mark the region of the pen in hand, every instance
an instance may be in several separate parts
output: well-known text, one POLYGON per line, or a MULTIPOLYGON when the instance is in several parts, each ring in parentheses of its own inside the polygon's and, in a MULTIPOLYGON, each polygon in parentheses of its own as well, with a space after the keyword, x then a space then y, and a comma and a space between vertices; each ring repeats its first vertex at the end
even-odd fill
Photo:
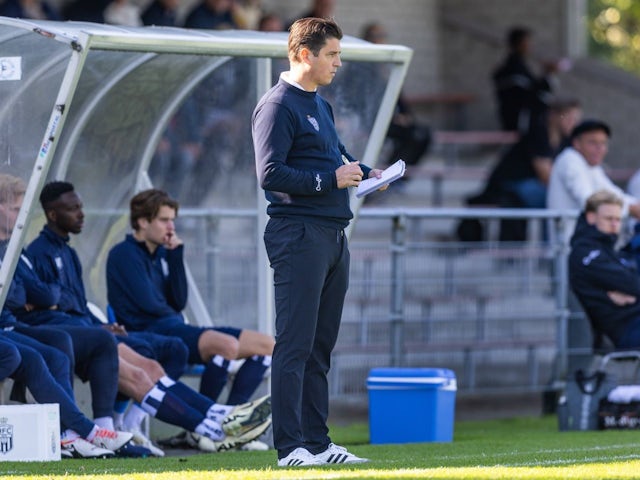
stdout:
POLYGON ((341 155, 342 160, 345 165, 349 165, 350 163, 348 159, 347 159, 345 155, 341 155))

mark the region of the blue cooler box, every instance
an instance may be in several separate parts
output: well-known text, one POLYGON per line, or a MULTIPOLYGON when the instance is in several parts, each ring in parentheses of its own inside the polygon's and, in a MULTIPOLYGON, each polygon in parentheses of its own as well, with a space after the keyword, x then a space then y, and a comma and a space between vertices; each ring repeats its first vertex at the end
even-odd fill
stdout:
POLYGON ((375 368, 370 371, 367 381, 367 387, 369 395, 369 416, 370 440, 371 444, 425 442, 450 442, 453 438, 454 415, 457 386, 455 374, 452 370, 436 368, 375 368))

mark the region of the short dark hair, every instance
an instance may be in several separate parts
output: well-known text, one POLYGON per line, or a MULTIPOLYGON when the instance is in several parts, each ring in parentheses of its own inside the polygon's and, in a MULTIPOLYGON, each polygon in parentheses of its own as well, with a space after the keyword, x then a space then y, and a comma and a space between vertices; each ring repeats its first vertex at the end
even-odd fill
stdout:
POLYGON ((577 138, 581 136, 582 134, 594 131, 602 131, 608 136, 606 137, 611 137, 611 131, 609 126, 605 122, 595 119, 586 119, 577 125, 572 131, 570 137, 572 141, 577 138))
POLYGON ((167 192, 157 189, 148 189, 137 194, 130 200, 130 224, 133 229, 137 231, 139 229, 138 220, 143 218, 151 221, 157 216, 159 211, 162 206, 167 206, 175 210, 177 216, 179 206, 178 202, 169 196, 167 192))
POLYGON ((42 207, 45 211, 49 209, 51 203, 55 202, 57 200, 64 194, 75 190, 74 186, 70 182, 62 181, 51 181, 44 186, 40 194, 39 199, 42 207))
POLYGON ((571 109, 577 108, 581 108, 581 103, 578 98, 572 97, 559 96, 552 99, 549 103, 549 107, 550 111, 557 112, 561 113, 571 109))
POLYGON ((531 36, 531 30, 525 27, 518 26, 510 29, 507 34, 507 44, 510 49, 514 49, 518 48, 522 41, 531 36))
POLYGON ((302 48, 308 48, 316 57, 329 38, 342 39, 343 34, 341 29, 334 20, 314 17, 307 17, 298 20, 293 23, 289 29, 288 48, 288 52, 289 60, 298 60, 300 52, 302 48))

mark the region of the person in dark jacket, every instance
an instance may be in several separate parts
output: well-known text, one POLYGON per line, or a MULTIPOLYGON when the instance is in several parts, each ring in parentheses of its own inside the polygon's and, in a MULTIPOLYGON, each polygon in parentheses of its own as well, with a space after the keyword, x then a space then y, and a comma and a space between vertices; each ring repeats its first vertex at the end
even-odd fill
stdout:
POLYGON ((203 364, 205 368, 201 380, 200 392, 216 400, 227 381, 227 374, 232 360, 245 359, 236 374, 227 400, 227 404, 238 404, 248 401, 262 382, 270 364, 274 341, 271 336, 256 331, 231 327, 201 327, 186 323, 182 312, 187 305, 188 287, 183 256, 184 246, 175 229, 174 220, 178 210, 178 203, 165 192, 157 189, 150 189, 137 194, 130 200, 130 221, 133 232, 110 250, 107 261, 107 281, 108 299, 118 321, 134 332, 151 332, 156 334, 176 336, 184 341, 189 351, 189 362, 196 364, 203 364))
POLYGON ((177 9, 179 5, 179 0, 154 0, 143 12, 141 16, 144 25, 165 26, 170 27, 177 26, 177 9))
POLYGON ((186 17, 184 27, 186 28, 220 30, 235 29, 240 28, 233 14, 234 2, 230 0, 203 0, 190 11, 186 17))
POLYGON ((640 348, 640 278, 633 258, 629 258, 622 252, 615 248, 622 222, 622 200, 612 192, 602 190, 593 194, 587 199, 585 208, 578 221, 571 243, 571 252, 569 258, 569 278, 570 286, 586 312, 595 331, 610 338, 617 348, 640 348))
POLYGON ((495 69, 492 76, 498 107, 499 120, 503 130, 525 133, 531 129, 544 124, 552 87, 551 75, 558 70, 558 63, 548 62, 543 65, 543 74, 539 76, 535 75, 528 64, 531 51, 531 31, 523 27, 514 27, 509 31, 507 36, 508 54, 501 64, 495 69))

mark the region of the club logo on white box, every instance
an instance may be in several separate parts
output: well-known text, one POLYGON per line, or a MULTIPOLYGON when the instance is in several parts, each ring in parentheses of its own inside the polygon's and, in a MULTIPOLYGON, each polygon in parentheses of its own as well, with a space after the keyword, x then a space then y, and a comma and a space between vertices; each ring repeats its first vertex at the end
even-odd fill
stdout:
POLYGON ((8 419, 5 417, 0 418, 0 453, 5 454, 12 450, 13 446, 13 425, 7 423, 8 419))

